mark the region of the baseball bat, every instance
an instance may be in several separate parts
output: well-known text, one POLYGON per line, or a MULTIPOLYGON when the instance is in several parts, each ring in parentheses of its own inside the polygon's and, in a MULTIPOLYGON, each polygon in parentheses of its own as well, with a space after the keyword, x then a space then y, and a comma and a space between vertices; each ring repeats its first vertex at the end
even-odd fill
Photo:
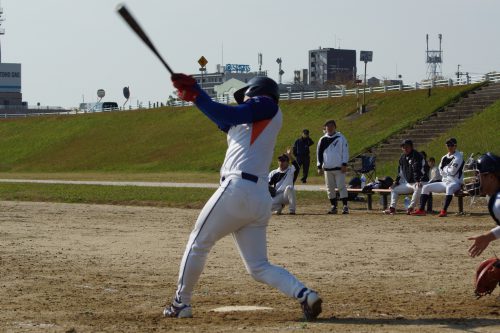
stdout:
POLYGON ((116 10, 126 22, 132 29, 142 40, 149 48, 158 58, 169 72, 173 76, 174 72, 157 50, 137 21, 131 14, 126 7, 125 4, 119 4, 116 10))

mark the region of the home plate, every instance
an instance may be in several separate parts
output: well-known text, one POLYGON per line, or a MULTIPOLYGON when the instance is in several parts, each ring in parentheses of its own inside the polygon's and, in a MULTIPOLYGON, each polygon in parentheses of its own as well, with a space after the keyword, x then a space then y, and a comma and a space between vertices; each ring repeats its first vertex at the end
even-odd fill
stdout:
POLYGON ((269 307, 253 306, 223 306, 225 307, 220 307, 213 310, 211 311, 218 312, 223 312, 250 311, 272 310, 273 309, 269 307))

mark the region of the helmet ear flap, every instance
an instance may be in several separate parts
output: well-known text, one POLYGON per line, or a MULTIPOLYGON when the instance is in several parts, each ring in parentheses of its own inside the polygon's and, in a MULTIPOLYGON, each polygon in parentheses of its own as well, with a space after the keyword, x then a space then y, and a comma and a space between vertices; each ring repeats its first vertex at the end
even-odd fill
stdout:
POLYGON ((235 92, 234 93, 233 95, 235 99, 238 104, 242 104, 244 101, 245 93, 248 88, 246 85, 245 87, 241 88, 235 92))

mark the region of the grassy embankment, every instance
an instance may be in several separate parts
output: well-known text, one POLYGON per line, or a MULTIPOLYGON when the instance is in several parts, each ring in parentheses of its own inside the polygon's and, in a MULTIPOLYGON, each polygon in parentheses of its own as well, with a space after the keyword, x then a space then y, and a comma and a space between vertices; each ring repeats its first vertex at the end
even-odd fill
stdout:
MULTIPOLYGON (((55 117, 4 121, 0 122, 0 178, 35 178, 174 181, 198 181, 215 182, 218 178, 217 170, 223 157, 225 148, 225 137, 215 129, 214 125, 192 108, 167 108, 160 110, 66 117, 55 117)), ((356 98, 350 97, 322 100, 312 100, 281 103, 285 119, 283 128, 278 139, 276 155, 292 143, 303 128, 309 128, 315 141, 321 134, 321 125, 325 119, 336 119, 340 130, 345 133, 350 142, 351 154, 358 153, 429 114, 465 91, 466 87, 434 89, 431 99, 422 91, 370 95, 370 112, 362 116, 355 115, 356 98)), ((121 187, 78 185, 0 184, 0 200, 27 200, 151 205, 187 207, 198 207, 213 193, 213 189, 188 189, 121 187)), ((472 127, 481 129, 481 135, 494 136, 494 129, 485 129, 499 123, 482 116, 472 127)), ((299 199, 315 201, 324 194, 303 193, 299 199)), ((470 137, 471 145, 483 143, 473 139, 476 134, 463 134, 470 137)), ((312 177, 312 182, 321 182, 320 177, 312 177)), ((462 136, 456 135, 460 143, 462 136)))

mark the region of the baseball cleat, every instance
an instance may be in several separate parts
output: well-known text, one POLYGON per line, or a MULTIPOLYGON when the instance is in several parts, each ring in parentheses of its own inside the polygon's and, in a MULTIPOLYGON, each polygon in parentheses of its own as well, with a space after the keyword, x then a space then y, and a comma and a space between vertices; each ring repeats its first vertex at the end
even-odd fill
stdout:
POLYGON ((332 206, 332 207, 328 212, 328 214, 337 214, 338 212, 337 207, 332 206))
POLYGON ((163 316, 165 317, 182 318, 192 318, 192 306, 188 305, 178 302, 174 298, 174 300, 171 305, 166 307, 163 311, 163 316))
POLYGON ((394 215, 396 212, 395 208, 391 207, 390 207, 382 212, 385 214, 388 215, 394 215))
POLYGON ((407 215, 412 215, 413 211, 414 213, 414 208, 413 207, 409 207, 406 212, 407 215))
POLYGON ((300 298, 299 298, 301 306, 304 316, 305 320, 310 321, 315 320, 319 315, 322 311, 322 300, 316 292, 308 289, 302 294, 304 295, 300 298))
POLYGON ((446 217, 447 215, 447 211, 445 210, 441 210, 438 216, 439 217, 446 217))
POLYGON ((425 211, 421 209, 419 209, 415 210, 415 211, 411 213, 411 215, 416 216, 425 216, 426 214, 426 212, 425 211))
POLYGON ((342 214, 349 214, 349 210, 348 206, 343 206, 342 214))

